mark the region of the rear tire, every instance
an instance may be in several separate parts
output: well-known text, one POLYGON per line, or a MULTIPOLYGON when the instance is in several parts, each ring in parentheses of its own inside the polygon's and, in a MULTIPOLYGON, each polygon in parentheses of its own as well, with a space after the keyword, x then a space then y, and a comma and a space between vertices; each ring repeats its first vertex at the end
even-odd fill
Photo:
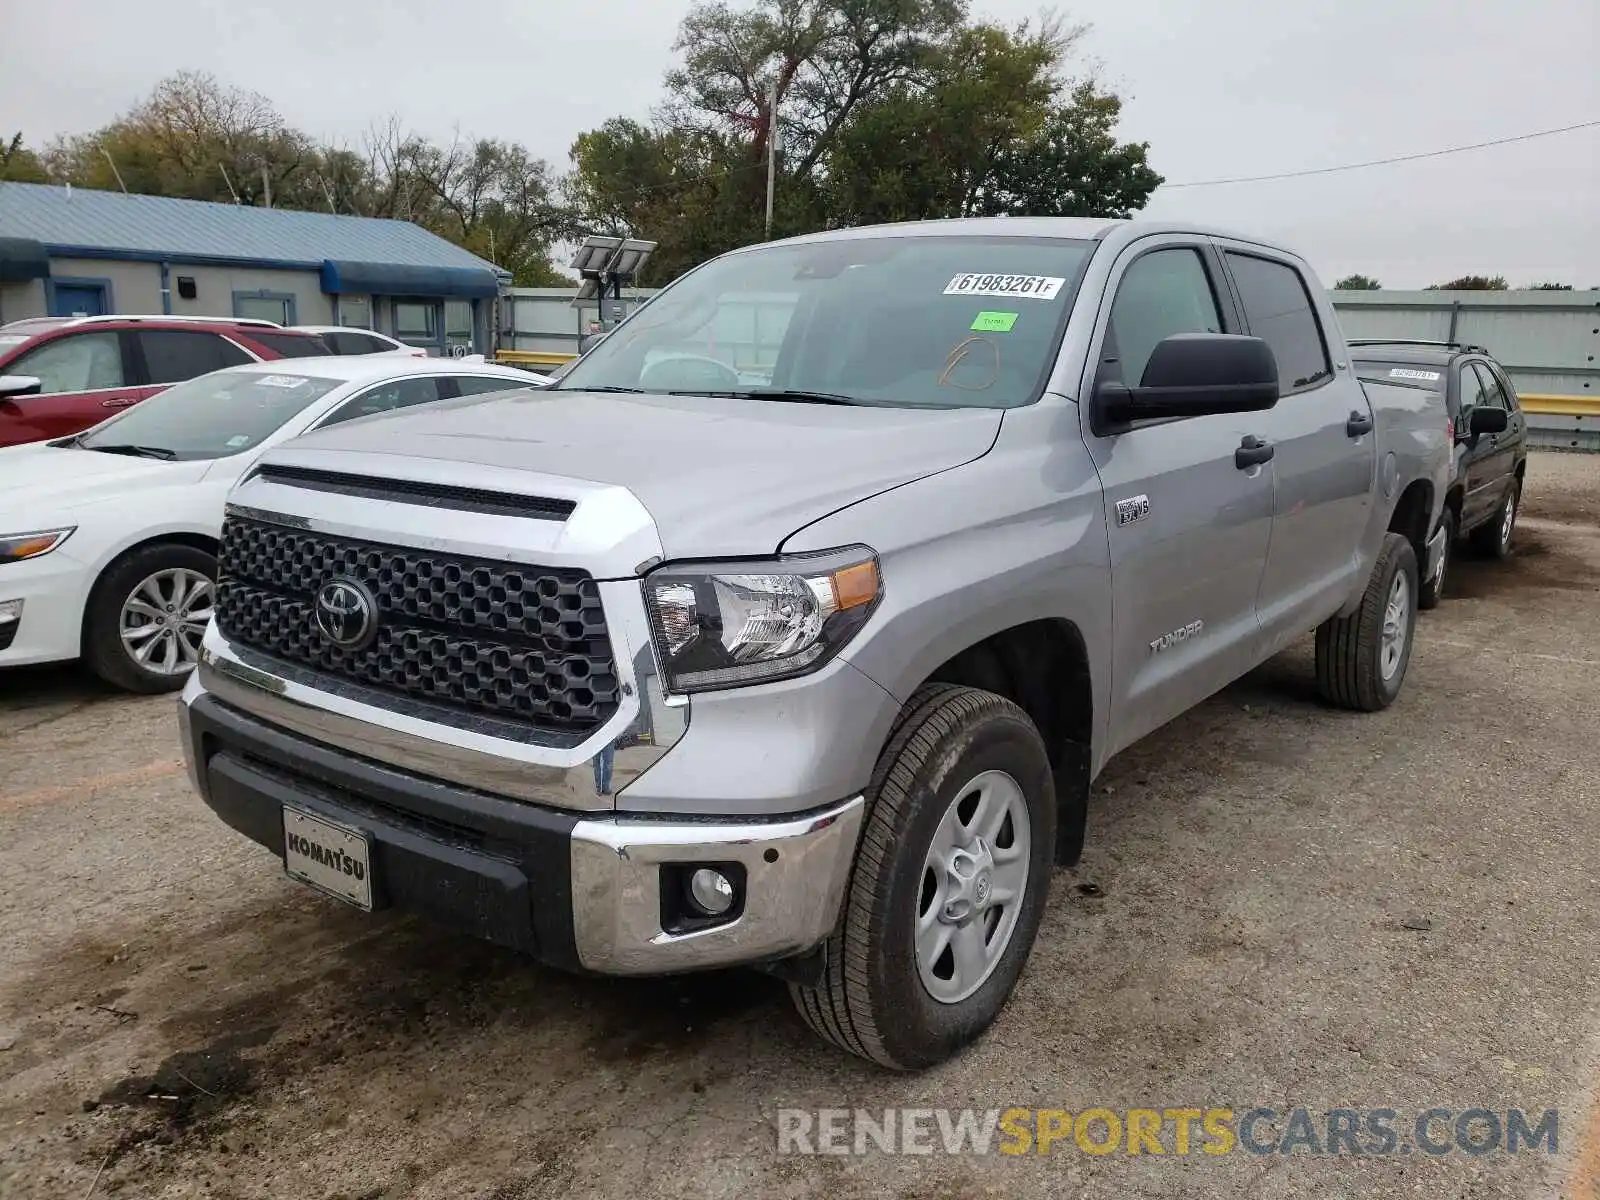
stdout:
POLYGON ((199 638, 211 613, 217 569, 214 556, 193 546, 177 543, 159 543, 138 549, 111 564, 96 583, 86 609, 83 657, 91 669, 108 684, 133 693, 155 694, 182 689, 198 657, 199 638))
POLYGON ((1442 599, 1448 570, 1453 557, 1458 530, 1457 518, 1453 509, 1446 508, 1440 522, 1444 533, 1440 562, 1434 576, 1421 585, 1418 605, 1419 609, 1428 610, 1436 608, 1442 599))
POLYGON ((1510 557, 1516 521, 1520 505, 1521 478, 1513 477, 1512 484, 1491 519, 1473 532, 1471 539, 1474 550, 1485 557, 1497 560, 1504 560, 1510 557))
POLYGON ((945 684, 929 684, 908 701, 874 772, 867 796, 868 810, 838 930, 823 947, 823 977, 816 986, 791 985, 791 997, 804 1020, 818 1035, 842 1049, 894 1070, 917 1071, 944 1061, 985 1032, 1003 1008, 1021 972, 1036 935, 1048 893, 1056 834, 1056 800, 1048 755, 1036 727, 1020 708, 997 694, 945 684), (1006 823, 989 826, 991 815, 1004 811, 1006 823), (994 828, 994 836, 980 835, 980 827, 994 828))
POLYGON ((1413 644, 1417 616, 1418 572, 1415 554, 1410 542, 1401 534, 1387 533, 1360 605, 1351 616, 1329 618, 1316 632, 1316 670, 1319 692, 1332 704, 1360 711, 1377 711, 1388 707, 1399 695, 1413 644))

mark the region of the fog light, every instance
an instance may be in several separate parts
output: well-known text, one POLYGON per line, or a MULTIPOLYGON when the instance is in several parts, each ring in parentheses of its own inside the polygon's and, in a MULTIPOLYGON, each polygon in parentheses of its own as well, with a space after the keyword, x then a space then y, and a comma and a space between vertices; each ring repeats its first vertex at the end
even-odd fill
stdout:
POLYGON ((733 906, 735 899, 735 890, 729 879, 719 871, 709 868, 701 868, 694 871, 690 879, 689 890, 692 901, 706 915, 719 916, 725 913, 733 906))
POLYGON ((18 599, 9 601, 0 601, 0 627, 19 622, 22 613, 24 600, 18 599))

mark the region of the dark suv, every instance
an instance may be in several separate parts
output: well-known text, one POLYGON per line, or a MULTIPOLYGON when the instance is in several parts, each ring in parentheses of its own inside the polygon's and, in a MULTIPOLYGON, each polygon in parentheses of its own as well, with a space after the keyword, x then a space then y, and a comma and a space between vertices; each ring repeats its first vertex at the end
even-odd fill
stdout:
POLYGON ((0 326, 0 447, 70 436, 93 426, 170 385, 225 367, 261 360, 328 355, 329 349, 320 338, 263 321, 157 316, 102 316, 79 318, 31 318, 0 326))
POLYGON ((1450 552, 1461 537, 1482 554, 1503 559, 1509 555, 1526 467, 1528 432, 1515 389, 1507 374, 1483 346, 1396 339, 1359 339, 1349 342, 1357 373, 1362 379, 1444 393, 1455 440, 1454 469, 1441 522, 1449 529, 1437 571, 1422 587, 1422 607, 1435 607, 1441 596, 1450 552))

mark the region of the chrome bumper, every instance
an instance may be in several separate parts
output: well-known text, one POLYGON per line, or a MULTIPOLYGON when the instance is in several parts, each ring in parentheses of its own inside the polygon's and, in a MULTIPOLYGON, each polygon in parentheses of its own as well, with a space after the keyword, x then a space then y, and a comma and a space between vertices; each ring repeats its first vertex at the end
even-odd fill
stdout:
POLYGON ((854 857, 865 801, 859 796, 831 808, 786 820, 756 823, 671 822, 631 820, 580 820, 573 831, 571 846, 573 923, 578 955, 583 968, 605 974, 650 975, 774 960, 808 950, 828 938, 837 920, 854 857), (676 863, 737 863, 743 867, 746 881, 741 912, 730 922, 689 932, 673 933, 663 930, 661 866, 676 863))

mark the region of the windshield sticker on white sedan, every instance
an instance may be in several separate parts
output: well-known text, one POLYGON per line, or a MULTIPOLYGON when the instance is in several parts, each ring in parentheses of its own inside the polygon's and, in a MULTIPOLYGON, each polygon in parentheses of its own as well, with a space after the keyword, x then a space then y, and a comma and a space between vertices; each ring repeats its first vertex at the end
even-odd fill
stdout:
POLYGON ((1441 373, 1436 372, 1412 369, 1395 368, 1390 370, 1389 374, 1391 378, 1398 378, 1429 382, 1438 382, 1442 377, 1441 373))
POLYGON ((282 375, 264 375, 257 381, 260 386, 289 389, 297 388, 305 385, 307 381, 304 377, 298 377, 282 375))
POLYGON ((1053 300, 1066 282, 1065 278, 1016 275, 965 273, 956 275, 944 289, 943 295, 1015 298, 1053 300))

